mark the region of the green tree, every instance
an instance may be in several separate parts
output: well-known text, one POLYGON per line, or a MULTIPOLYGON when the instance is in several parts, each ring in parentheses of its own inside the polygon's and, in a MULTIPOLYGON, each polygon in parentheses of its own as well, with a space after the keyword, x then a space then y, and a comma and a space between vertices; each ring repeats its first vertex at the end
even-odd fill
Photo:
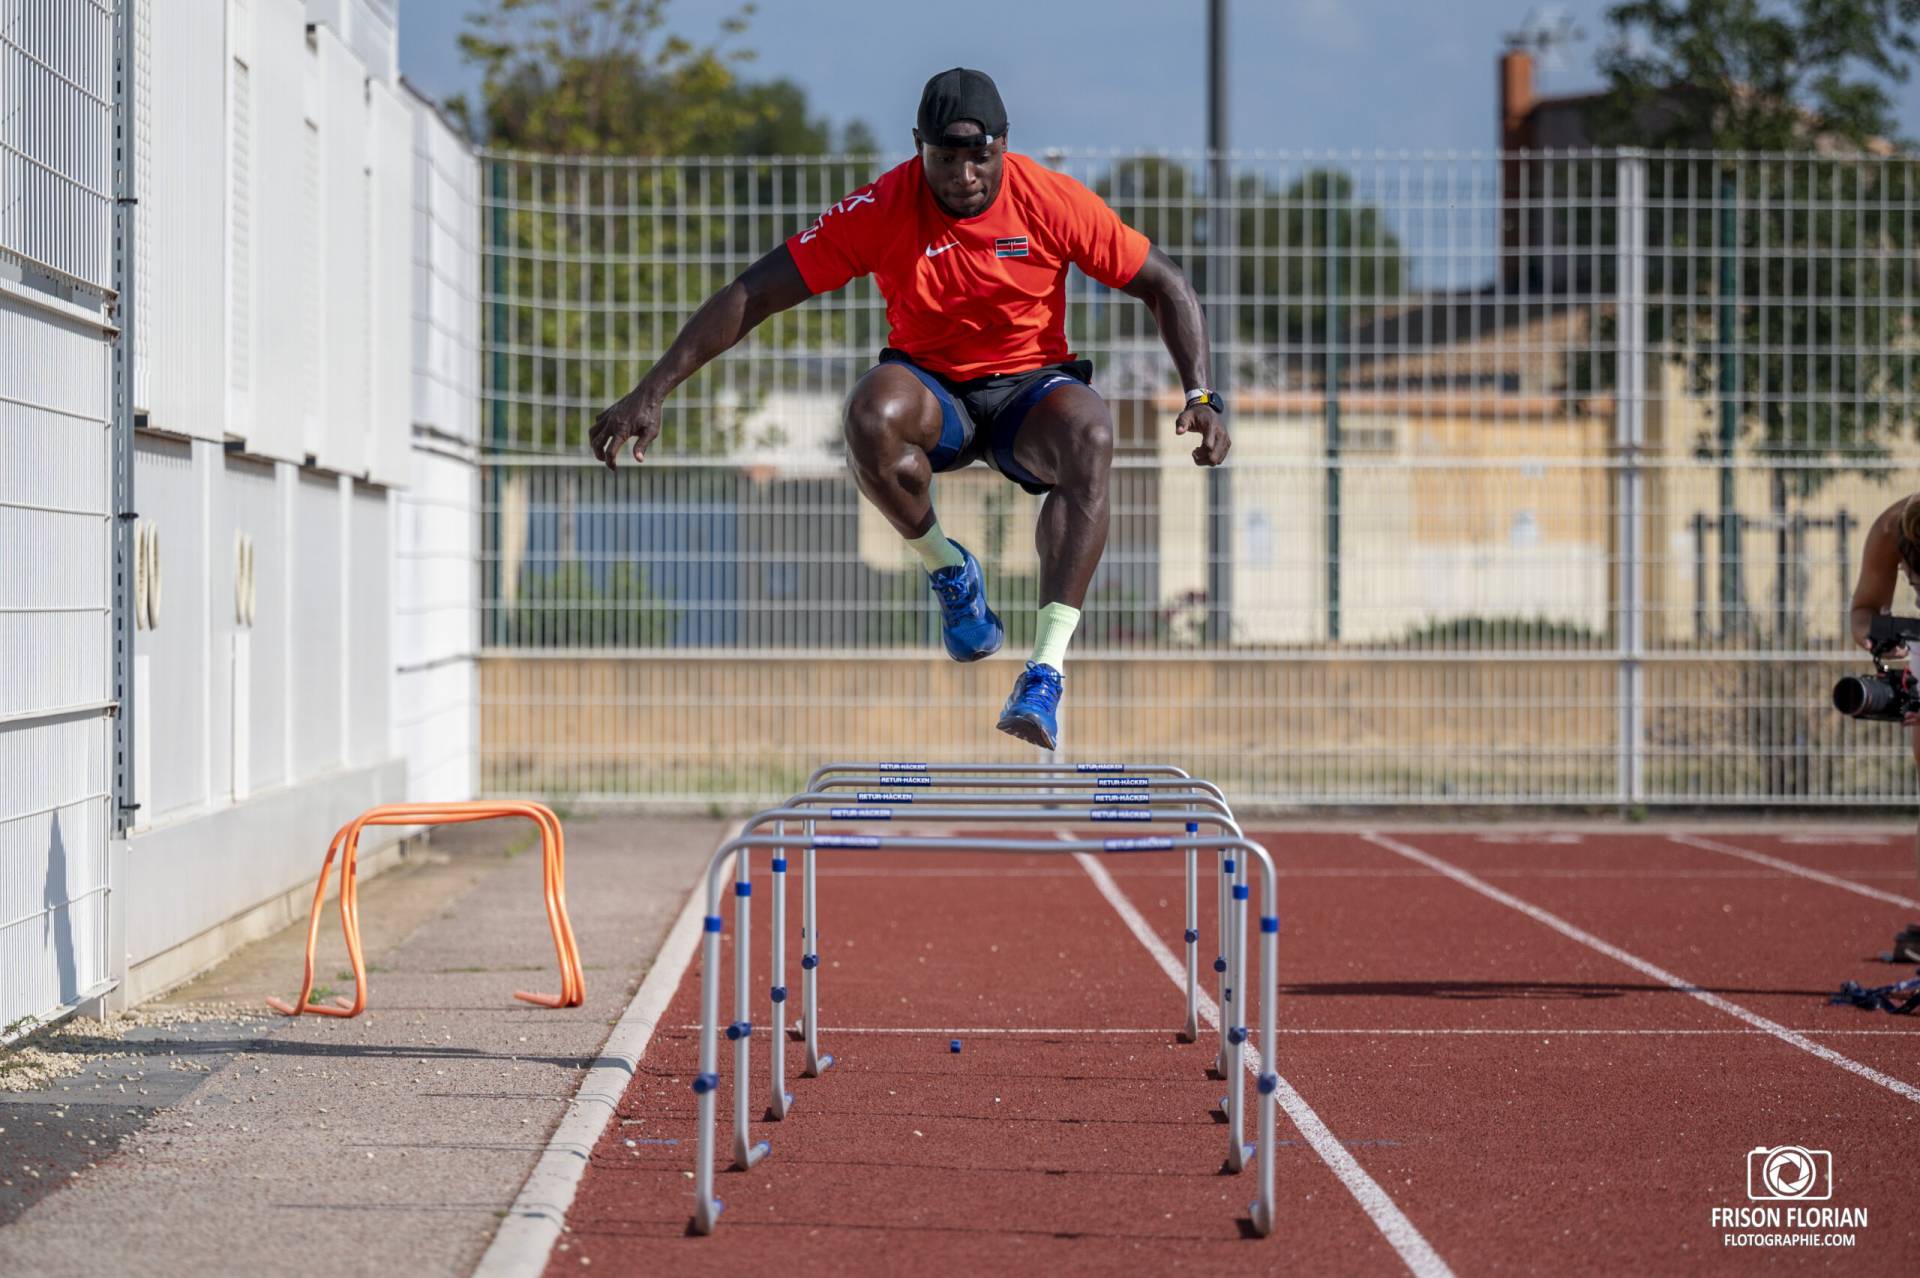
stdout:
MULTIPOLYGON (((485 209, 488 365, 489 431, 493 447, 565 453, 579 449, 596 410, 627 391, 703 299, 807 220, 794 207, 821 208, 878 175, 872 131, 857 120, 844 127, 841 145, 857 159, 775 163, 773 156, 823 156, 835 140, 827 123, 810 113, 805 91, 790 80, 744 82, 737 72, 753 55, 738 47, 755 7, 749 3, 720 22, 717 40, 703 45, 668 31, 668 0, 492 0, 462 37, 463 54, 484 72, 479 103, 452 102, 449 109, 485 144, 515 151, 590 158, 583 163, 548 163, 536 158, 489 159, 483 173, 485 209)), ((713 369, 705 370, 669 402, 664 440, 675 452, 715 454, 734 445, 733 426, 752 409, 756 387, 739 388, 713 369)), ((764 349, 804 351, 839 345, 879 348, 873 315, 860 307, 813 308, 778 315, 753 340, 764 349)))
MULTIPOLYGON (((1331 318, 1332 283, 1339 282, 1341 329, 1364 322, 1401 297, 1407 278, 1406 258, 1399 241, 1376 206, 1359 198, 1352 177, 1336 170, 1314 168, 1280 189, 1261 174, 1241 174, 1233 182, 1235 331, 1242 343, 1314 342, 1325 337, 1331 318)), ((1189 269, 1198 287, 1206 294, 1208 263, 1199 229, 1208 216, 1207 200, 1187 166, 1159 156, 1121 162, 1095 183, 1095 190, 1128 222, 1189 269)))
POLYGON ((812 155, 828 151, 832 134, 825 121, 809 114, 805 91, 789 79, 745 83, 736 72, 755 55, 730 43, 745 33, 756 6, 750 3, 721 20, 719 39, 704 45, 667 31, 668 0, 493 0, 490 7, 469 16, 470 29, 460 37, 462 56, 483 71, 480 103, 453 98, 447 106, 477 140, 502 148, 550 153, 638 156, 691 155, 812 155))
MULTIPOLYGON (((1729 457, 1742 437, 1762 456, 1877 461, 1891 438, 1916 423, 1911 391, 1920 381, 1914 254, 1920 240, 1912 210, 1920 173, 1887 142, 1896 127, 1887 83, 1907 79, 1920 0, 1631 0, 1608 10, 1615 37, 1599 59, 1609 89, 1591 113, 1591 131, 1600 143, 1685 149, 1648 163, 1648 337, 1684 368, 1692 391, 1720 406, 1716 428, 1700 450, 1729 457)), ((1823 471, 1797 470, 1793 483, 1817 484, 1823 471)))
POLYGON ((1904 83, 1917 50, 1913 26, 1920 17, 1920 0, 1626 0, 1606 12, 1615 35, 1598 60, 1609 88, 1596 113, 1597 139, 1614 144, 1738 151, 1796 151, 1819 139, 1840 139, 1860 147, 1893 134, 1893 101, 1885 82, 1904 83))

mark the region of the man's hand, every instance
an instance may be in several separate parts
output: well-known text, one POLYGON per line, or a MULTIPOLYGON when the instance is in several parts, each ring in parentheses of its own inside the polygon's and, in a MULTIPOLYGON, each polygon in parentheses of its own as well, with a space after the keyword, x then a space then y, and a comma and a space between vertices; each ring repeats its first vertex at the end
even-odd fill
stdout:
POLYGON ((1202 441, 1191 454, 1196 466, 1218 466, 1224 461, 1231 447, 1231 440, 1222 420, 1209 406, 1195 405, 1184 409, 1176 420, 1175 434, 1199 433, 1202 441))
POLYGON ((632 439, 632 454, 636 463, 645 461, 644 453, 657 439, 661 429, 661 402, 647 391, 643 384, 600 413, 595 420, 590 436, 592 453, 610 469, 615 471, 618 454, 625 440, 632 439))

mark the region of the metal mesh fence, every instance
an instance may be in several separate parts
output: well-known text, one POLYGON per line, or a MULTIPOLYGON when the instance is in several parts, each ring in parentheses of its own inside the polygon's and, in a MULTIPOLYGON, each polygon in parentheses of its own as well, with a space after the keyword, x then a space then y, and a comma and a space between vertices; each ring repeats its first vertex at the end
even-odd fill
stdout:
MULTIPOLYGON (((1600 153, 1413 156, 1233 155, 1223 218, 1210 219, 1205 156, 1051 155, 1182 265, 1207 301, 1229 366, 1234 452, 1226 483, 1212 487, 1170 430, 1181 388, 1144 307, 1074 272, 1067 331, 1113 411, 1117 448, 1112 535, 1068 663, 1066 755, 1165 754, 1264 802, 1884 804, 1913 794, 1913 768, 1894 729, 1842 721, 1826 704, 1833 678, 1866 663, 1847 643, 1846 607, 1865 525, 1920 482, 1914 437, 1916 165, 1899 158, 1600 153)), ((705 296, 886 164, 864 159, 595 161, 488 156, 483 177, 483 782, 498 791, 739 801, 783 791, 822 753, 1022 758, 991 726, 1013 666, 952 667, 939 656, 934 612, 915 562, 845 474, 841 402, 886 340, 883 303, 868 280, 777 317, 670 397, 664 436, 644 466, 609 475, 584 450, 593 414, 631 386, 705 296)), ((941 525, 980 554, 1014 655, 1031 643, 1037 587, 1033 499, 978 466, 936 481, 941 525)))
POLYGON ((0 0, 0 266, 33 273, 34 283, 84 287, 93 298, 112 290, 109 224, 112 196, 111 154, 99 145, 113 113, 110 68, 115 7, 111 0, 77 0, 58 6, 18 0, 0 0))

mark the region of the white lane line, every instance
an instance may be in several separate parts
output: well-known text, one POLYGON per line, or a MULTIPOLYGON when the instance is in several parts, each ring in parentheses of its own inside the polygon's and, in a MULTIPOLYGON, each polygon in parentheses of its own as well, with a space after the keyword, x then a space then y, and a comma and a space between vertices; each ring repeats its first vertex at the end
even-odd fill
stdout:
MULTIPOLYGON (((1509 1028, 1487 1027, 1280 1027, 1277 1032, 1283 1036, 1375 1037, 1380 1036, 1458 1037, 1498 1036, 1537 1037, 1686 1037, 1694 1036, 1767 1037, 1770 1031, 1753 1028, 1509 1028)), ((832 1031, 837 1035, 954 1037, 959 1036, 1154 1036, 1171 1038, 1174 1032, 1166 1027, 1042 1028, 994 1026, 981 1027, 848 1027, 835 1025, 832 1031)), ((1819 1036, 1920 1037, 1920 1029, 1837 1029, 1810 1027, 1793 1032, 1819 1036)), ((675 1026, 679 1032, 698 1033, 698 1023, 675 1026)))
MULTIPOLYGON (((1767 881, 1775 876, 1755 870, 1727 869, 1625 869, 1507 868, 1486 872, 1489 878, 1593 879, 1645 880, 1651 879, 1767 881)), ((1079 878, 1078 870, 1038 867, 1012 867, 998 871, 984 867, 876 867, 872 868, 817 869, 818 878, 920 878, 925 879, 976 878, 1000 880, 1010 878, 1079 878)), ((1278 879, 1431 879, 1436 875, 1424 869, 1391 867, 1315 867, 1277 870, 1278 879)), ((1184 879, 1184 870, 1130 869, 1112 873, 1116 880, 1145 879, 1184 879)), ((1896 877, 1898 873, 1869 869, 1850 872, 1866 875, 1896 877)))
MULTIPOLYGON (((1284 1076, 1279 1077, 1276 1094, 1279 1106, 1322 1160, 1332 1170, 1417 1278, 1451 1278, 1452 1270, 1379 1184, 1367 1173, 1284 1076)), ((1096 858, 1086 853, 1073 854, 1111 906, 1182 994, 1186 989, 1185 965, 1161 940, 1096 858)), ((1219 1007, 1203 987, 1199 996, 1200 1016, 1210 1027, 1218 1029, 1219 1007)), ((1245 1049, 1246 1069, 1257 1076, 1262 1068, 1259 1053, 1250 1042, 1245 1049)))
MULTIPOLYGON (((536 1278, 545 1270, 595 1146, 611 1122, 666 1009, 698 947, 704 912, 704 883, 697 881, 655 956, 650 968, 582 1081, 565 1114, 473 1272, 472 1278, 536 1278)), ((738 820, 726 828, 721 843, 739 833, 738 820)))
POLYGON ((1669 840, 1685 846, 1731 856, 1873 899, 1913 909, 1920 910, 1920 900, 1885 891, 1827 873, 1790 861, 1700 836, 1678 833, 1668 835, 1669 840))
POLYGON ((1525 915, 1559 933, 1799 1049, 1880 1086, 1912 1102, 1920 1103, 1920 1089, 1843 1055, 1802 1034, 1709 991, 1604 940, 1531 903, 1503 891, 1467 871, 1397 839, 1374 832, 1363 832, 1361 837, 1385 849, 1433 869, 1476 892, 1525 915))

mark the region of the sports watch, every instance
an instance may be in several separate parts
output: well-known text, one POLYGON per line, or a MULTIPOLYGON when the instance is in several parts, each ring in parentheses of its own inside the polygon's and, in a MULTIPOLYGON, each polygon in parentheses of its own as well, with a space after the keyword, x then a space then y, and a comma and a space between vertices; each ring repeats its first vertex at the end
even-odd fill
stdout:
POLYGON ((1227 410, 1226 400, 1218 392, 1205 388, 1195 388, 1186 392, 1186 407, 1204 406, 1209 408, 1218 415, 1224 416, 1227 410))

